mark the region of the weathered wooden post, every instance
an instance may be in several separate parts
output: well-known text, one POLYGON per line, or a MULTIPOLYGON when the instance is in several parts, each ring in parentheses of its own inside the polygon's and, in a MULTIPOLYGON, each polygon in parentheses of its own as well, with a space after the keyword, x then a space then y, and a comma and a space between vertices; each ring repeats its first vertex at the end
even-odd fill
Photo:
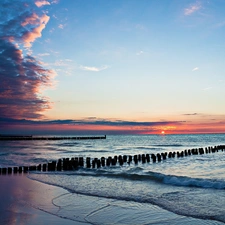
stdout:
POLYGON ((8 167, 8 174, 12 174, 12 168, 10 167, 8 167))
POLYGON ((142 163, 146 163, 146 158, 145 154, 142 154, 142 163))
POLYGON ((7 172, 7 168, 2 168, 2 174, 6 174, 7 172))
POLYGON ((156 162, 156 158, 155 154, 151 154, 151 157, 154 164, 156 162))
POLYGON ((166 155, 168 154, 164 153, 161 153, 161 155, 164 161, 165 159, 166 161, 166 155))
POLYGON ((69 158, 63 158, 63 171, 65 171, 69 170, 69 158))
POLYGON ((113 159, 112 157, 112 165, 115 166, 117 162, 117 157, 115 160, 115 156, 113 159))
POLYGON ((91 161, 90 157, 87 157, 86 160, 86 164, 87 168, 90 168, 91 166, 91 161))
POLYGON ((23 167, 21 165, 19 168, 19 173, 22 173, 23 169, 23 167))
POLYGON ((13 169, 13 173, 16 174, 18 171, 18 167, 14 167, 13 169))
POLYGON ((157 155, 158 162, 161 162, 161 156, 158 152, 157 155))
POLYGON ((101 166, 101 162, 98 158, 97 163, 97 168, 100 168, 101 166))
POLYGON ((146 159, 149 164, 150 161, 150 155, 148 154, 146 154, 146 159))
POLYGON ((139 162, 143 159, 141 159, 141 156, 142 155, 138 154, 138 160, 139 162))
MULTIPOLYGON (((92 160, 92 168, 95 168, 95 160, 92 160)), ((107 160, 108 160, 108 159, 107 158, 107 160)))
POLYGON ((123 155, 123 161, 124 163, 127 162, 127 156, 125 155, 123 155))
POLYGON ((28 172, 28 166, 24 166, 23 168, 23 172, 26 173, 28 172))
MULTIPOLYGON (((72 163, 72 165, 73 169, 77 169, 79 166, 79 162, 75 157, 75 160, 71 161, 72 163)), ((84 162, 83 163, 84 165, 84 162)))
POLYGON ((128 157, 128 163, 132 162, 132 156, 130 154, 128 157))
POLYGON ((104 168, 105 166, 105 157, 101 157, 101 163, 104 168))
POLYGON ((47 164, 43 164, 42 169, 42 171, 46 172, 47 170, 47 164))
POLYGON ((82 167, 84 166, 84 162, 83 157, 79 157, 79 166, 82 167))
POLYGON ((58 171, 62 171, 62 160, 60 159, 59 158, 57 163, 56 170, 58 171))
POLYGON ((123 160, 122 156, 119 156, 119 163, 121 167, 123 164, 123 160))

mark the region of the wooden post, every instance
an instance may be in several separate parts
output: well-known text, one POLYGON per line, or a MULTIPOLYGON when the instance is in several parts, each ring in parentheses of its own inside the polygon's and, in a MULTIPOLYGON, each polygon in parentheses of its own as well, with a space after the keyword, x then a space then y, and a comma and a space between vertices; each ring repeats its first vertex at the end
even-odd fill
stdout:
POLYGON ((91 161, 90 157, 87 157, 86 160, 86 167, 89 168, 91 167, 90 159, 91 161))
POLYGON ((7 172, 7 168, 2 168, 2 174, 6 174, 7 172))
POLYGON ((150 161, 150 155, 148 154, 146 154, 146 159, 149 164, 150 161))
POLYGON ((42 169, 42 171, 46 172, 47 170, 47 164, 43 164, 42 169))
POLYGON ((26 166, 23 168, 23 172, 26 173, 28 172, 28 166, 26 166))
POLYGON ((10 167, 8 167, 8 174, 12 174, 12 168, 10 167))
POLYGON ((101 157, 101 163, 104 168, 105 166, 105 157, 101 157))
POLYGON ((146 158, 145 154, 142 154, 142 163, 146 163, 146 158))
POLYGON ((13 173, 16 174, 18 171, 18 167, 14 167, 13 169, 13 173))
POLYGON ((23 169, 21 165, 19 168, 19 173, 22 173, 23 169))
POLYGON ((156 162, 156 158, 155 154, 151 154, 151 158, 152 158, 154 164, 156 162))

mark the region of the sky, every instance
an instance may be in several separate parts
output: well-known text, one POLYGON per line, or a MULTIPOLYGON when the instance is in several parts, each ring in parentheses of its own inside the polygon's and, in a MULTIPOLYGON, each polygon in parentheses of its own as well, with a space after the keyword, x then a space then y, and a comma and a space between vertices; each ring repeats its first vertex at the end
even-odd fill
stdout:
POLYGON ((207 133, 225 133, 225 27, 225 0, 99 0, 1 0, 0 5, 0 133, 31 134, 159 134, 207 133))

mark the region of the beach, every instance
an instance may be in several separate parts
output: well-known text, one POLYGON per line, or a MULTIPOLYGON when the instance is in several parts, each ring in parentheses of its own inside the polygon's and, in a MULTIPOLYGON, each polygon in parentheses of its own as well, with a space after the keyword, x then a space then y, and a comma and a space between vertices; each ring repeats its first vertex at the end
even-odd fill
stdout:
POLYGON ((27 173, 22 172, 0 175, 0 195, 1 199, 0 206, 0 224, 12 225, 17 224, 45 224, 49 222, 53 224, 65 224, 124 225, 171 224, 225 224, 225 195, 224 190, 225 186, 224 167, 225 162, 224 151, 206 153, 206 148, 204 154, 195 154, 179 156, 177 152, 203 147, 216 146, 225 143, 225 135, 218 134, 216 135, 163 135, 109 136, 103 140, 67 140, 41 141, 37 140, 29 141, 2 141, 0 152, 0 168, 7 168, 17 166, 30 166, 49 163, 54 160, 78 157, 95 159, 100 157, 119 156, 133 156, 133 162, 118 163, 114 165, 104 165, 88 168, 85 161, 84 165, 72 170, 52 171, 31 171, 27 173), (151 158, 149 162, 145 161, 134 162, 134 156, 152 154, 175 152, 177 156, 155 161, 151 158))
MULTIPOLYGON (((59 209, 58 207, 52 204, 52 199, 57 196, 67 193, 67 191, 63 189, 48 185, 28 179, 25 175, 2 175, 0 178, 0 199, 1 197, 0 206, 0 224, 9 225, 13 224, 24 225, 33 224, 31 225, 54 224, 58 225, 65 224, 81 224, 77 222, 58 217, 54 215, 59 209), (43 206, 43 210, 41 209, 35 208, 39 205, 43 206), (52 214, 45 212, 44 209, 49 210, 52 214)), ((88 223, 81 223, 82 224, 90 224, 88 223)))
POLYGON ((57 225, 66 224, 86 225, 91 224, 213 224, 224 224, 219 222, 197 219, 185 216, 181 216, 165 210, 153 205, 128 201, 119 201, 111 199, 89 196, 85 196, 69 192, 65 189, 35 181, 28 178, 27 175, 4 175, 0 177, 0 193, 1 198, 0 205, 0 223, 7 225, 15 224, 32 225, 48 224, 48 223, 57 225), (74 218, 67 219, 60 216, 61 214, 65 216, 67 213, 74 216, 74 218), (65 203, 65 198, 67 198, 67 206, 61 204, 65 203), (63 201, 59 200, 62 196, 63 201))

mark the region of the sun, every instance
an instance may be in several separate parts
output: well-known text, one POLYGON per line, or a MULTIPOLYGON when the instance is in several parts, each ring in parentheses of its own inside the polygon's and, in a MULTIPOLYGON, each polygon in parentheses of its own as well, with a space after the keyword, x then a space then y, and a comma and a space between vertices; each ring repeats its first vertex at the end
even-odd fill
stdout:
POLYGON ((161 134, 165 134, 165 131, 161 131, 161 134))

